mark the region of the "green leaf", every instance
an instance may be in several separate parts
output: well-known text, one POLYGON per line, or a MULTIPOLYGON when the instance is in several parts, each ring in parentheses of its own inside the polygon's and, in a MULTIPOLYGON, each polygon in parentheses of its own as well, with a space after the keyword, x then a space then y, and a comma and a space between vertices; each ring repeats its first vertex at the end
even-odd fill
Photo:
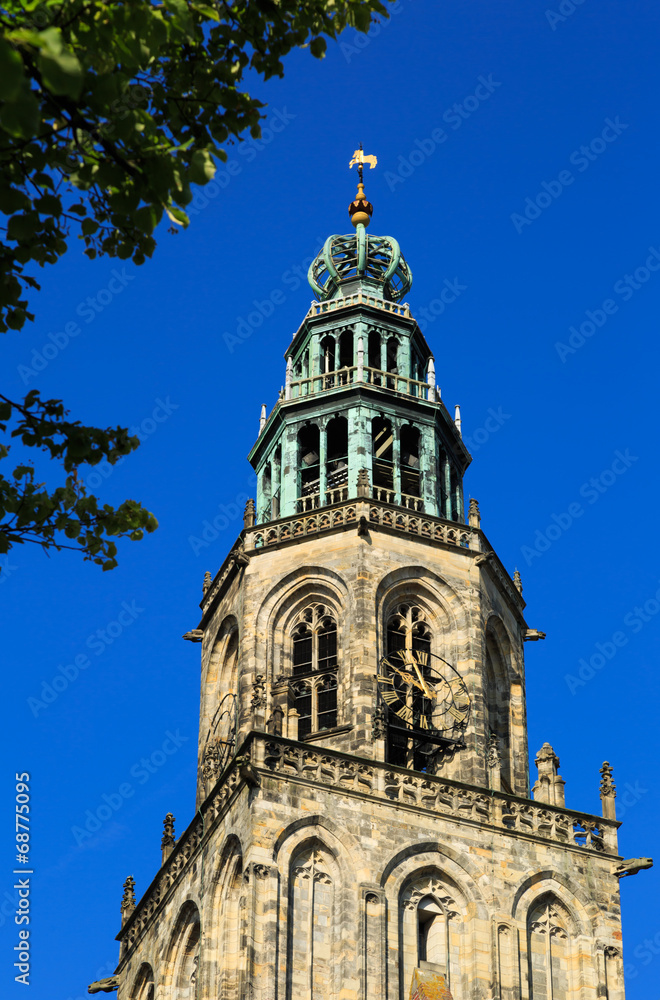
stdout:
POLYGON ((37 60, 43 81, 53 94, 66 96, 77 100, 80 96, 83 85, 83 72, 81 64, 73 52, 64 49, 59 52, 43 52, 37 60))
POLYGON ((0 101, 10 101, 14 99, 22 88, 25 82, 23 62, 19 52, 0 37, 0 101))
POLYGON ((216 170, 213 160, 208 151, 204 150, 196 150, 193 154, 189 169, 189 180, 193 183, 201 185, 205 184, 214 177, 216 170))

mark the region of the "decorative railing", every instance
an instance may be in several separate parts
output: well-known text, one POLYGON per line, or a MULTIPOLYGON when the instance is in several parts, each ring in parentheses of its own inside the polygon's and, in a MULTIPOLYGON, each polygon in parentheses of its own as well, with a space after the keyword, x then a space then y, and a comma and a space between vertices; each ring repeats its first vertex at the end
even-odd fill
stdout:
POLYGON ((319 302, 313 300, 306 317, 307 318, 333 312, 356 305, 367 305, 398 316, 410 318, 410 308, 408 303, 398 304, 360 290, 342 298, 337 298, 319 302))
POLYGON ((245 785, 256 787, 264 774, 287 781, 333 788, 347 794, 390 802, 459 821, 488 827, 495 831, 514 831, 530 839, 565 845, 605 858, 618 859, 617 834, 618 822, 435 776, 393 767, 386 763, 297 742, 255 731, 249 734, 236 757, 209 792, 201 807, 118 934, 123 958, 153 923, 153 915, 190 869, 197 852, 245 785))
MULTIPOLYGON (((351 503, 339 507, 325 508, 307 516, 294 516, 246 531, 246 550, 257 549, 338 528, 348 524, 356 522, 356 510, 355 503, 351 503)), ((301 498, 306 500, 310 498, 301 498)))
POLYGON ((428 401, 440 401, 440 390, 427 382, 384 370, 363 365, 359 366, 344 367, 334 371, 318 373, 302 378, 293 378, 287 387, 286 400, 300 398, 344 387, 351 384, 361 383, 383 388, 428 401))
POLYGON ((403 493, 397 496, 395 491, 383 487, 375 486, 371 488, 373 500, 403 507, 407 509, 422 512, 424 511, 424 502, 420 497, 403 493))
MULTIPOLYGON (((370 523, 397 529, 418 537, 479 551, 480 543, 478 530, 466 525, 461 525, 428 516, 418 516, 379 505, 370 504, 369 511, 369 519, 370 523)), ((409 498, 418 502, 420 498, 409 498)))
POLYGON ((270 772, 386 800, 458 819, 492 826, 601 853, 617 856, 617 822, 507 794, 454 781, 439 776, 422 774, 364 758, 357 758, 326 749, 315 749, 285 740, 253 734, 254 739, 265 740, 263 763, 270 772))
POLYGON ((296 499, 296 508, 298 513, 303 513, 312 511, 318 509, 320 506, 320 494, 317 492, 305 495, 296 499))
MULTIPOLYGON (((476 528, 424 514, 412 508, 422 504, 421 498, 402 496, 403 503, 394 504, 383 500, 355 500, 324 508, 308 508, 309 513, 302 513, 247 529, 245 535, 245 547, 247 551, 255 550, 327 531, 338 530, 347 525, 355 524, 362 515, 372 524, 394 529, 419 538, 477 551, 481 550, 480 531, 476 528)), ((299 503, 318 500, 318 493, 311 496, 297 499, 299 503)), ((391 490, 379 492, 395 497, 391 490)), ((331 490, 327 493, 337 494, 340 490, 331 490)), ((341 492, 346 493, 348 488, 342 487, 341 492)))

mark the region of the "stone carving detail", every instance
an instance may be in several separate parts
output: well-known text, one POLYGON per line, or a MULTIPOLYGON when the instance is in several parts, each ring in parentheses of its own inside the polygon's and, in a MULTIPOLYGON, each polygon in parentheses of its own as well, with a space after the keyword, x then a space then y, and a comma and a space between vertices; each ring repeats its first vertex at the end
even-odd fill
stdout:
POLYGON ((211 739, 207 744, 204 750, 203 755, 202 774, 205 780, 212 781, 218 777, 220 762, 220 756, 217 741, 211 739))
POLYGON ((175 818, 172 813, 168 812, 163 822, 164 830, 161 842, 161 849, 164 851, 172 848, 176 845, 174 824, 175 822, 175 818))
POLYGON ((530 928, 533 932, 561 939, 566 939, 568 935, 565 929, 561 924, 561 916, 557 910, 552 904, 548 904, 540 916, 529 924, 530 928))
POLYGON ((513 581, 516 588, 522 596, 523 589, 521 577, 520 573, 516 567, 514 574, 513 581))
POLYGON ((447 917, 450 918, 460 916, 455 900, 447 894, 446 887, 437 876, 425 876, 412 883, 402 895, 402 904, 405 909, 416 909, 423 898, 431 895, 444 910, 447 917))
POLYGON ((478 500, 474 498, 470 498, 469 503, 468 518, 468 522, 471 527, 479 528, 481 520, 478 500))
POLYGON ((247 500, 244 511, 244 528, 250 528, 254 526, 256 518, 255 500, 251 498, 247 500))
POLYGON ((486 758, 488 767, 493 769, 501 767, 501 758, 498 739, 496 735, 492 733, 489 738, 486 751, 486 758))
POLYGON ((206 571, 204 575, 203 586, 203 594, 205 594, 210 587, 212 583, 212 577, 210 571, 206 571))
POLYGON ((605 761, 600 770, 602 776, 600 786, 600 791, 601 797, 611 796, 616 797, 616 787, 612 781, 613 769, 609 762, 605 761))
POLYGON ((252 709, 255 711, 266 707, 266 698, 265 696, 266 688, 263 674, 257 674, 254 679, 253 684, 253 691, 251 703, 252 709))
POLYGON ((369 497, 370 495, 369 473, 367 468, 363 468, 358 471, 357 488, 357 495, 360 497, 369 497))
POLYGON ((112 976, 100 980, 89 985, 88 988, 88 993, 93 994, 100 992, 108 993, 119 989, 120 981, 120 976, 112 976))
POLYGON ((385 713, 381 706, 374 711, 372 722, 372 741, 384 739, 386 734, 386 724, 385 713))
POLYGON ((295 867, 291 870, 295 876, 304 880, 311 880, 328 885, 332 884, 332 880, 329 875, 325 870, 325 862, 322 854, 316 850, 312 850, 309 855, 308 860, 301 865, 295 867))
POLYGON ((121 905, 122 910, 135 907, 136 903, 134 891, 135 881, 133 877, 129 876, 125 881, 123 885, 123 893, 121 905))

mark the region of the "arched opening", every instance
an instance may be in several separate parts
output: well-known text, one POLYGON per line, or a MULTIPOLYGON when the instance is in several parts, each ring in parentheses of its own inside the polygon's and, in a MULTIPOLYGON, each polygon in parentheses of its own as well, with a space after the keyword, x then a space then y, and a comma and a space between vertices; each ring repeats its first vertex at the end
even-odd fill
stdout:
POLYGON ((381 370, 381 338, 379 333, 375 330, 370 330, 368 337, 368 360, 369 376, 368 381, 380 386, 381 380, 380 374, 375 374, 381 370))
POLYGON ((272 484, 272 470, 271 463, 267 462, 264 467, 262 474, 261 485, 261 501, 262 499, 259 522, 262 523, 270 520, 271 516, 272 484))
POLYGON ((277 519, 280 515, 281 476, 281 453, 282 455, 281 445, 278 445, 273 456, 272 471, 271 515, 271 519, 277 519))
POLYGON ((320 371, 325 376, 323 383, 323 388, 331 388, 334 384, 334 377, 329 375, 335 371, 335 338, 327 334, 320 342, 320 371))
POLYGON ((198 975, 200 927, 199 912, 195 904, 189 901, 183 907, 177 920, 172 942, 168 967, 170 976, 172 1000, 194 1000, 196 993, 198 975))
POLYGON ((500 772, 503 791, 512 792, 511 771, 510 721, 509 714, 510 694, 509 671, 498 641, 493 630, 489 627, 486 636, 486 655, 484 689, 484 709, 486 733, 486 740, 494 742, 500 761, 500 772))
POLYGON ((572 994, 571 987, 571 921, 564 909, 555 897, 549 894, 537 902, 529 911, 527 923, 527 934, 530 1000, 569 1000, 572 994))
POLYGON ((410 425, 404 425, 401 429, 400 441, 401 447, 401 477, 402 505, 417 510, 423 510, 423 506, 420 500, 421 494, 420 469, 420 456, 419 451, 420 433, 418 429, 410 425))
POLYGON ((449 460, 445 450, 441 447, 439 450, 438 465, 438 476, 437 474, 439 511, 441 517, 451 519, 450 489, 451 491, 450 469, 449 460))
POLYGON ((336 417, 327 424, 326 467, 326 504, 338 503, 348 499, 348 422, 346 418, 336 417))
POLYGON ((372 422, 372 478, 374 498, 385 502, 394 503, 394 473, 393 450, 393 436, 391 422, 377 416, 372 422))
POLYGON ((289 904, 287 1000, 328 1000, 336 995, 335 985, 338 968, 341 964, 339 952, 340 944, 335 908, 336 874, 333 859, 319 842, 303 845, 292 857, 289 873, 289 904))
POLYGON ((319 507, 319 469, 320 439, 318 425, 311 424, 301 428, 298 434, 298 491, 297 508, 298 512, 308 511, 319 507))
MULTIPOLYGON (((387 655, 404 652, 414 653, 421 672, 430 671, 431 632, 421 608, 411 604, 400 604, 387 620, 387 655)), ((405 723, 399 717, 388 712, 387 760, 392 764, 421 771, 428 770, 435 749, 434 745, 423 746, 406 736, 405 723)), ((418 729, 431 727, 432 721, 433 702, 426 698, 422 690, 415 688, 406 693, 406 710, 407 721, 418 729)), ((406 690, 402 685, 399 692, 406 690)))
MULTIPOLYGON (((398 359, 399 345, 397 338, 391 337, 387 340, 386 361, 387 372, 395 375, 399 373, 398 359)), ((397 379, 393 378, 387 378, 387 387, 393 389, 397 389, 397 379)))
POLYGON ((294 624, 292 635, 292 674, 296 680, 293 686, 294 707, 298 713, 298 738, 303 739, 312 733, 334 728, 337 724, 337 622, 326 606, 319 604, 312 604, 301 612, 294 624))
POLYGON ((354 365, 354 339, 353 330, 349 328, 342 332, 339 339, 339 384, 347 384, 353 381, 353 374, 352 369, 354 365))
POLYGON ((417 909, 418 933, 418 961, 435 964, 443 973, 446 965, 446 917, 444 911, 432 895, 427 895, 419 903, 417 909))
POLYGON ((457 1000, 461 997, 461 980, 460 973, 463 968, 464 951, 461 912, 465 904, 461 899, 456 886, 452 886, 444 874, 438 871, 427 871, 414 876, 403 888, 399 899, 400 963, 401 1000, 407 1000, 413 971, 420 968, 443 975, 453 997, 457 1000))
POLYGON ((143 963, 140 967, 137 974, 133 988, 130 995, 130 1000, 154 1000, 154 994, 155 986, 153 968, 147 963, 143 963))

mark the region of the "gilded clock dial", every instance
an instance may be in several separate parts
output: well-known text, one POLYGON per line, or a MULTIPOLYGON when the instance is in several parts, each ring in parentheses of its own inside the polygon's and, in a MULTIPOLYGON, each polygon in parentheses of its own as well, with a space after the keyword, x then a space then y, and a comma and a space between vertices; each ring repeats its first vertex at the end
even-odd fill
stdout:
POLYGON ((398 718, 403 725, 421 733, 425 731, 451 739, 459 739, 467 724, 469 712, 469 697, 466 685, 458 672, 444 660, 425 651, 401 649, 390 654, 381 661, 377 677, 380 696, 387 706, 390 713, 398 718))

